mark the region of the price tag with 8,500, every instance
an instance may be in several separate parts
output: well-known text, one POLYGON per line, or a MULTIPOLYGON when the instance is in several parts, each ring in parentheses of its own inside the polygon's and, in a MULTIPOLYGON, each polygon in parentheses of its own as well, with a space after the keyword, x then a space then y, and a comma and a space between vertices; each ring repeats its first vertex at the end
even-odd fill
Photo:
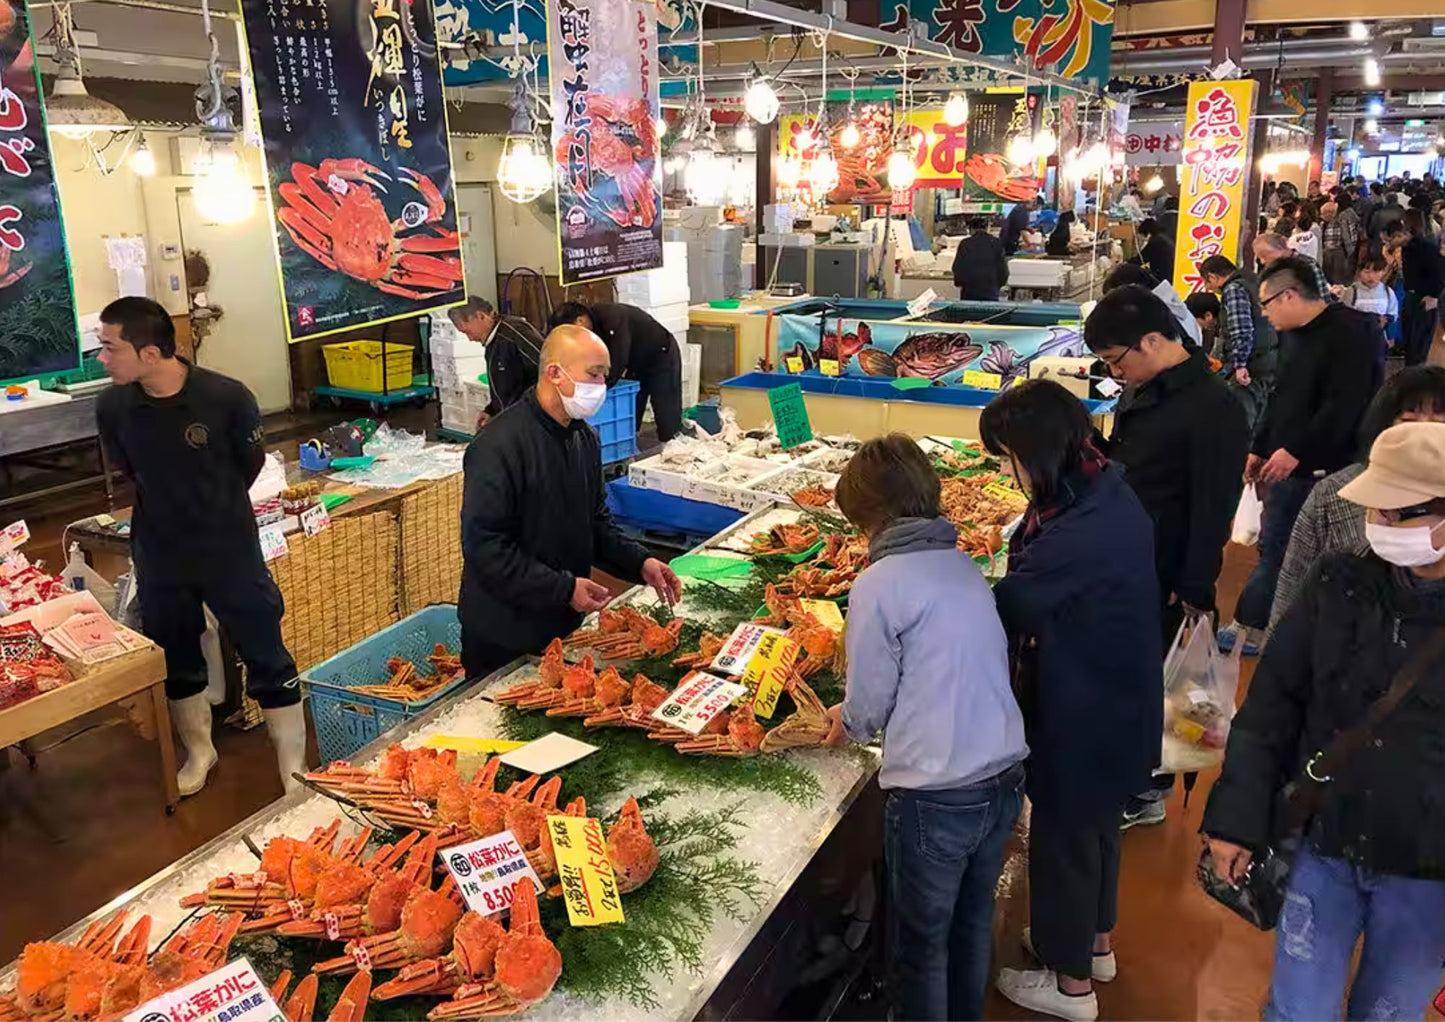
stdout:
POLYGON ((770 631, 763 636, 747 665, 742 677, 743 684, 755 692, 754 701, 754 713, 756 717, 770 718, 774 712, 778 698, 783 691, 792 667, 801 651, 800 643, 776 632, 770 631))
POLYGON ((509 909, 513 900, 515 883, 528 878, 540 893, 542 887, 526 855, 509 829, 482 839, 438 851, 470 908, 482 915, 492 915, 509 909))

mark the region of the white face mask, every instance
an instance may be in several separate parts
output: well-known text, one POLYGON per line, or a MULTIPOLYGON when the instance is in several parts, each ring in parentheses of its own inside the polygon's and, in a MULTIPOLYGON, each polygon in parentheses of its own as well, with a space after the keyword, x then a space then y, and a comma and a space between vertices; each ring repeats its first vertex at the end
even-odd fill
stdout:
POLYGON ((558 366, 564 376, 574 383, 574 392, 572 396, 560 395, 564 410, 574 420, 588 419, 602 407, 606 399, 607 389, 605 383, 591 383, 579 382, 572 378, 567 371, 558 366))
POLYGON ((1394 527, 1367 521, 1365 528, 1366 537, 1373 551, 1382 559, 1392 564, 1403 567, 1422 567, 1438 563, 1445 556, 1445 552, 1434 547, 1432 537, 1435 528, 1415 527, 1394 527))

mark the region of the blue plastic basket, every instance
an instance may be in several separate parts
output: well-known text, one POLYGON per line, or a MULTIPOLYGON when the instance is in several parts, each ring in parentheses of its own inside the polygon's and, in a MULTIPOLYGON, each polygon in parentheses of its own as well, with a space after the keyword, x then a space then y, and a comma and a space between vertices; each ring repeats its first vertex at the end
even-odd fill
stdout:
POLYGON ((393 656, 413 661, 422 675, 434 672, 426 660, 438 642, 454 651, 459 649, 461 629, 454 604, 429 606, 302 673, 301 682, 310 710, 322 763, 346 758, 407 719, 414 717, 466 683, 460 678, 424 701, 408 702, 350 692, 355 687, 385 683, 390 676, 385 663, 393 656))
POLYGON ((640 385, 637 381, 620 380, 609 389, 606 400, 600 410, 588 420, 598 434, 601 447, 601 462, 605 465, 633 457, 638 451, 636 436, 636 404, 640 385))

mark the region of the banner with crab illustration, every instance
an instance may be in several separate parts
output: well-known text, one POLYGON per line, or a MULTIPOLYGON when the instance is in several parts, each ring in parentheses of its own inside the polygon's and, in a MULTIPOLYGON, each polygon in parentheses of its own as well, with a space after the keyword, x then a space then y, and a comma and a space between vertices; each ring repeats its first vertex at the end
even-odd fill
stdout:
POLYGON ((967 198, 1014 203, 1034 198, 1042 186, 1035 164, 1018 165, 1010 159, 1010 142, 1020 135, 1032 137, 1036 130, 1040 95, 1019 89, 1005 89, 971 94, 967 130, 967 159, 964 164, 964 194, 967 198))
POLYGON ((925 25, 930 38, 970 53, 1018 60, 1034 71, 1047 71, 1101 85, 1107 82, 1115 11, 1113 0, 905 0, 882 4, 886 29, 905 30, 910 18, 925 25))
POLYGON ((654 0, 550 0, 548 7, 550 86, 561 274, 563 286, 662 266, 662 168, 655 122, 659 115, 659 64, 657 58, 657 6, 654 0))
POLYGON ((65 236, 40 97, 40 88, 25 0, 0 0, 0 382, 32 379, 74 369, 80 365, 80 341, 65 236))
POLYGON ((242 0, 241 6, 259 110, 289 338, 292 342, 445 308, 465 300, 452 169, 436 37, 428 5, 391 0, 242 0))
POLYGON ((965 372, 972 371, 997 375, 1000 389, 1007 389, 1014 381, 1026 377, 1028 364, 1038 356, 1073 356, 1085 354, 1081 331, 1077 325, 1035 326, 1011 326, 980 323, 899 323, 828 315, 821 328, 818 315, 780 314, 778 342, 779 361, 786 366, 788 359, 799 359, 804 371, 816 369, 821 359, 837 360, 842 375, 926 379, 940 385, 962 385, 965 372))

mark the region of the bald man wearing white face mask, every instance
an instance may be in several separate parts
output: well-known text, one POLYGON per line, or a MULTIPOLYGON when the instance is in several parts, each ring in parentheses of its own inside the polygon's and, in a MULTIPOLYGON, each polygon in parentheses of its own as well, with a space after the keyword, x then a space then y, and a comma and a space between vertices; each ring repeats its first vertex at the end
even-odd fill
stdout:
POLYGON ((610 353, 600 338, 580 326, 559 326, 543 342, 537 385, 490 422, 467 449, 461 527, 464 565, 458 607, 462 630, 462 658, 469 677, 481 677, 523 654, 539 654, 551 640, 576 630, 585 614, 601 609, 611 600, 607 589, 589 578, 594 566, 628 582, 646 582, 670 605, 680 597, 680 583, 670 568, 623 534, 610 517, 606 504, 598 439, 585 419, 597 412, 605 399, 610 353))

